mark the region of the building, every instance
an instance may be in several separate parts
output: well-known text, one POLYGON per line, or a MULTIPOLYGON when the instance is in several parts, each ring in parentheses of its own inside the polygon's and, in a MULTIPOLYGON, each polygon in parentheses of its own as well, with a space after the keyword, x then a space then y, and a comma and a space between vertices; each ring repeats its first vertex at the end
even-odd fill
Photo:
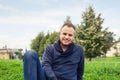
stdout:
POLYGON ((0 49, 0 59, 10 59, 11 55, 10 54, 10 50, 6 49, 2 48, 4 49, 0 49))
POLYGON ((0 59, 20 59, 21 57, 15 53, 20 51, 18 50, 20 49, 11 49, 7 48, 4 48, 0 49, 0 59))
POLYGON ((109 51, 108 50, 106 56, 110 57, 115 56, 120 56, 120 41, 116 41, 118 42, 115 42, 113 46, 112 45, 109 51))

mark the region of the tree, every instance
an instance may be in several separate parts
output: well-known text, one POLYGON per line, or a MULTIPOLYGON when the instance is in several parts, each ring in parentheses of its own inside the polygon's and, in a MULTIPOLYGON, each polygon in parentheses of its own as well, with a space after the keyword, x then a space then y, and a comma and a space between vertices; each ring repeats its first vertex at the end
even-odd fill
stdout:
POLYGON ((109 32, 107 27, 106 29, 102 31, 102 35, 103 34, 101 38, 99 44, 100 42, 100 50, 102 55, 106 56, 106 54, 107 52, 114 43, 113 40, 114 40, 113 35, 114 35, 113 32, 109 32))
POLYGON ((71 23, 71 21, 70 16, 67 16, 65 21, 63 22, 66 23, 71 23))
POLYGON ((108 43, 109 44, 111 44, 112 40, 113 40, 112 33, 107 31, 107 28, 106 30, 102 30, 102 26, 104 19, 101 18, 101 14, 98 14, 96 17, 94 10, 90 5, 86 10, 87 11, 83 12, 82 16, 83 22, 82 20, 81 24, 77 25, 76 33, 77 31, 76 35, 77 39, 76 37, 76 42, 80 44, 84 47, 85 55, 85 57, 89 59, 90 62, 92 59, 93 58, 101 55, 109 49, 108 43), (110 40, 108 39, 111 38, 110 40))
POLYGON ((59 36, 58 37, 58 32, 55 32, 54 30, 54 32, 50 34, 51 33, 47 33, 45 36, 43 32, 40 32, 34 40, 33 38, 31 45, 31 49, 35 50, 38 54, 40 56, 42 56, 46 47, 50 44, 52 44, 56 41, 58 40, 59 36))
POLYGON ((42 56, 44 52, 44 48, 45 50, 44 46, 46 43, 46 37, 45 35, 39 43, 39 47, 40 45, 38 52, 39 56, 42 56))
POLYGON ((119 36, 118 41, 120 41, 120 37, 119 36))
POLYGON ((17 58, 22 59, 22 52, 18 51, 15 51, 15 54, 19 57, 17 58))
POLYGON ((46 42, 47 46, 49 44, 54 44, 59 38, 58 32, 55 31, 50 34, 49 39, 48 38, 46 42))
MULTIPOLYGON (((31 49, 32 49, 39 53, 40 46, 40 43, 41 41, 44 37, 44 33, 42 32, 40 32, 34 40, 33 38, 31 45, 31 49)), ((39 54, 39 55, 40 55, 41 54, 39 54)))

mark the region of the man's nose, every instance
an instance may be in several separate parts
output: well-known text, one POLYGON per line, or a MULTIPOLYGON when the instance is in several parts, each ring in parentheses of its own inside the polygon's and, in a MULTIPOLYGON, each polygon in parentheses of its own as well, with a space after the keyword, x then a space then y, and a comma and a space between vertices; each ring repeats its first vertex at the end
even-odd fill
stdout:
POLYGON ((65 38, 69 38, 69 35, 65 35, 65 38))

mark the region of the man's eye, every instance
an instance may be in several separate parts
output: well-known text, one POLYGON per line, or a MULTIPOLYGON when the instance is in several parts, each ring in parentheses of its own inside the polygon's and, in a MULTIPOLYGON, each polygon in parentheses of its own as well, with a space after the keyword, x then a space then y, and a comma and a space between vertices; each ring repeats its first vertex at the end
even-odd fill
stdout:
POLYGON ((68 35, 65 33, 63 33, 63 35, 68 35))
POLYGON ((74 36, 71 34, 69 34, 69 36, 74 36))

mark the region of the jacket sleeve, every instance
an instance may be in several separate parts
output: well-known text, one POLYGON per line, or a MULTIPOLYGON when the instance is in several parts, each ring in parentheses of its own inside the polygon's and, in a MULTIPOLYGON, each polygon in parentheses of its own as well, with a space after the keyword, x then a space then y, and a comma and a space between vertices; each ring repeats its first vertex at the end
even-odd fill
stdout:
POLYGON ((52 69, 52 62, 53 58, 52 60, 53 56, 52 58, 53 54, 53 51, 52 46, 48 46, 44 52, 44 53, 42 61, 42 66, 45 72, 46 76, 49 80, 57 80, 56 75, 55 75, 53 70, 52 69))
POLYGON ((80 53, 80 57, 81 55, 80 60, 80 61, 78 65, 77 74, 77 80, 83 80, 84 68, 84 53, 83 48, 79 49, 81 50, 80 53))

